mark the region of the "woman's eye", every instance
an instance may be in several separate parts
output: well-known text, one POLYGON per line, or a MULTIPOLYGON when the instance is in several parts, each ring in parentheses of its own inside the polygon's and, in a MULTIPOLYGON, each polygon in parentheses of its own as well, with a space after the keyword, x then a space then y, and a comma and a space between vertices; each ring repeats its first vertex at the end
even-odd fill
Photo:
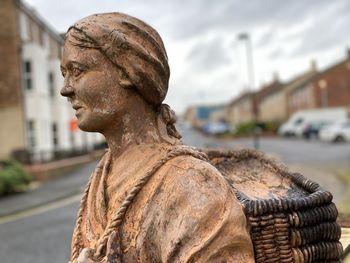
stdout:
POLYGON ((61 69, 61 73, 63 77, 64 78, 65 78, 66 72, 66 71, 61 69))
POLYGON ((73 76, 77 77, 78 76, 82 73, 82 70, 78 68, 73 68, 72 71, 73 76))

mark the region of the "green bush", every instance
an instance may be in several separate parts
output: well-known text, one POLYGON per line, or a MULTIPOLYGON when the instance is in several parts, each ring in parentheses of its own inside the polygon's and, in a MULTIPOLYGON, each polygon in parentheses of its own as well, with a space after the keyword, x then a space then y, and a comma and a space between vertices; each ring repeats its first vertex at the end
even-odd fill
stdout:
POLYGON ((255 128, 255 126, 254 122, 249 122, 245 123, 242 123, 237 126, 235 132, 236 135, 248 135, 252 133, 253 133, 253 132, 255 128))
POLYGON ((15 161, 0 161, 0 195, 3 195, 24 190, 26 187, 31 181, 31 176, 26 173, 21 164, 15 161))
POLYGON ((265 131, 270 132, 277 133, 278 129, 281 124, 280 122, 276 121, 269 121, 271 122, 266 122, 265 125, 265 131))

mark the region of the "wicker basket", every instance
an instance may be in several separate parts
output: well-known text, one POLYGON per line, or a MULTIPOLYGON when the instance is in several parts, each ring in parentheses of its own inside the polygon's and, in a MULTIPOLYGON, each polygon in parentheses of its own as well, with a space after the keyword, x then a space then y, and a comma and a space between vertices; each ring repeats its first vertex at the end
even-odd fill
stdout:
POLYGON ((318 184, 307 179, 300 174, 288 172, 286 168, 267 158, 263 154, 250 150, 240 151, 207 151, 212 164, 216 166, 233 188, 236 195, 243 205, 250 225, 251 237, 253 242, 256 262, 341 262, 342 247, 339 241, 341 233, 340 227, 336 222, 338 212, 332 200, 332 194, 322 189, 318 184))

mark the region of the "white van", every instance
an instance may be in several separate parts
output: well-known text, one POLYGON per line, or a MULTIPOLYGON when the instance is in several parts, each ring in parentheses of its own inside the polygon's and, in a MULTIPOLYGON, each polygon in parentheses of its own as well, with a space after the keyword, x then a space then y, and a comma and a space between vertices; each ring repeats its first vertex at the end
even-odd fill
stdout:
POLYGON ((343 120, 347 118, 347 112, 345 108, 326 108, 324 109, 316 109, 301 111, 297 112, 290 117, 287 122, 284 123, 279 127, 278 134, 282 136, 294 136, 301 137, 306 129, 311 125, 318 124, 330 124, 340 120, 343 120))

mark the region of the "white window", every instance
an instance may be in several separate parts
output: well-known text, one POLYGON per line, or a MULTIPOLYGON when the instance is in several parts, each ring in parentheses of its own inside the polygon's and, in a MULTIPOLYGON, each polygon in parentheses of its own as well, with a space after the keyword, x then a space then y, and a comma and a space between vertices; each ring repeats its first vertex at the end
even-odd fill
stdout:
POLYGON ((22 41, 26 41, 29 40, 29 35, 28 24, 28 20, 27 16, 23 13, 20 13, 20 31, 21 39, 22 41))
POLYGON ((31 61, 27 60, 28 61, 24 61, 23 66, 23 74, 24 88, 29 91, 33 89, 32 72, 32 65, 31 61))
POLYGON ((35 124, 34 120, 28 120, 27 123, 27 140, 29 148, 34 148, 36 146, 35 129, 35 124))
POLYGON ((47 32, 43 31, 43 44, 44 48, 48 50, 49 48, 49 36, 47 32))
POLYGON ((48 76, 49 87, 49 91, 50 97, 54 97, 55 95, 55 89, 54 80, 54 76, 52 72, 50 72, 48 76))
POLYGON ((55 148, 57 148, 59 143, 58 134, 58 127, 56 123, 52 123, 52 132, 53 144, 55 148))

